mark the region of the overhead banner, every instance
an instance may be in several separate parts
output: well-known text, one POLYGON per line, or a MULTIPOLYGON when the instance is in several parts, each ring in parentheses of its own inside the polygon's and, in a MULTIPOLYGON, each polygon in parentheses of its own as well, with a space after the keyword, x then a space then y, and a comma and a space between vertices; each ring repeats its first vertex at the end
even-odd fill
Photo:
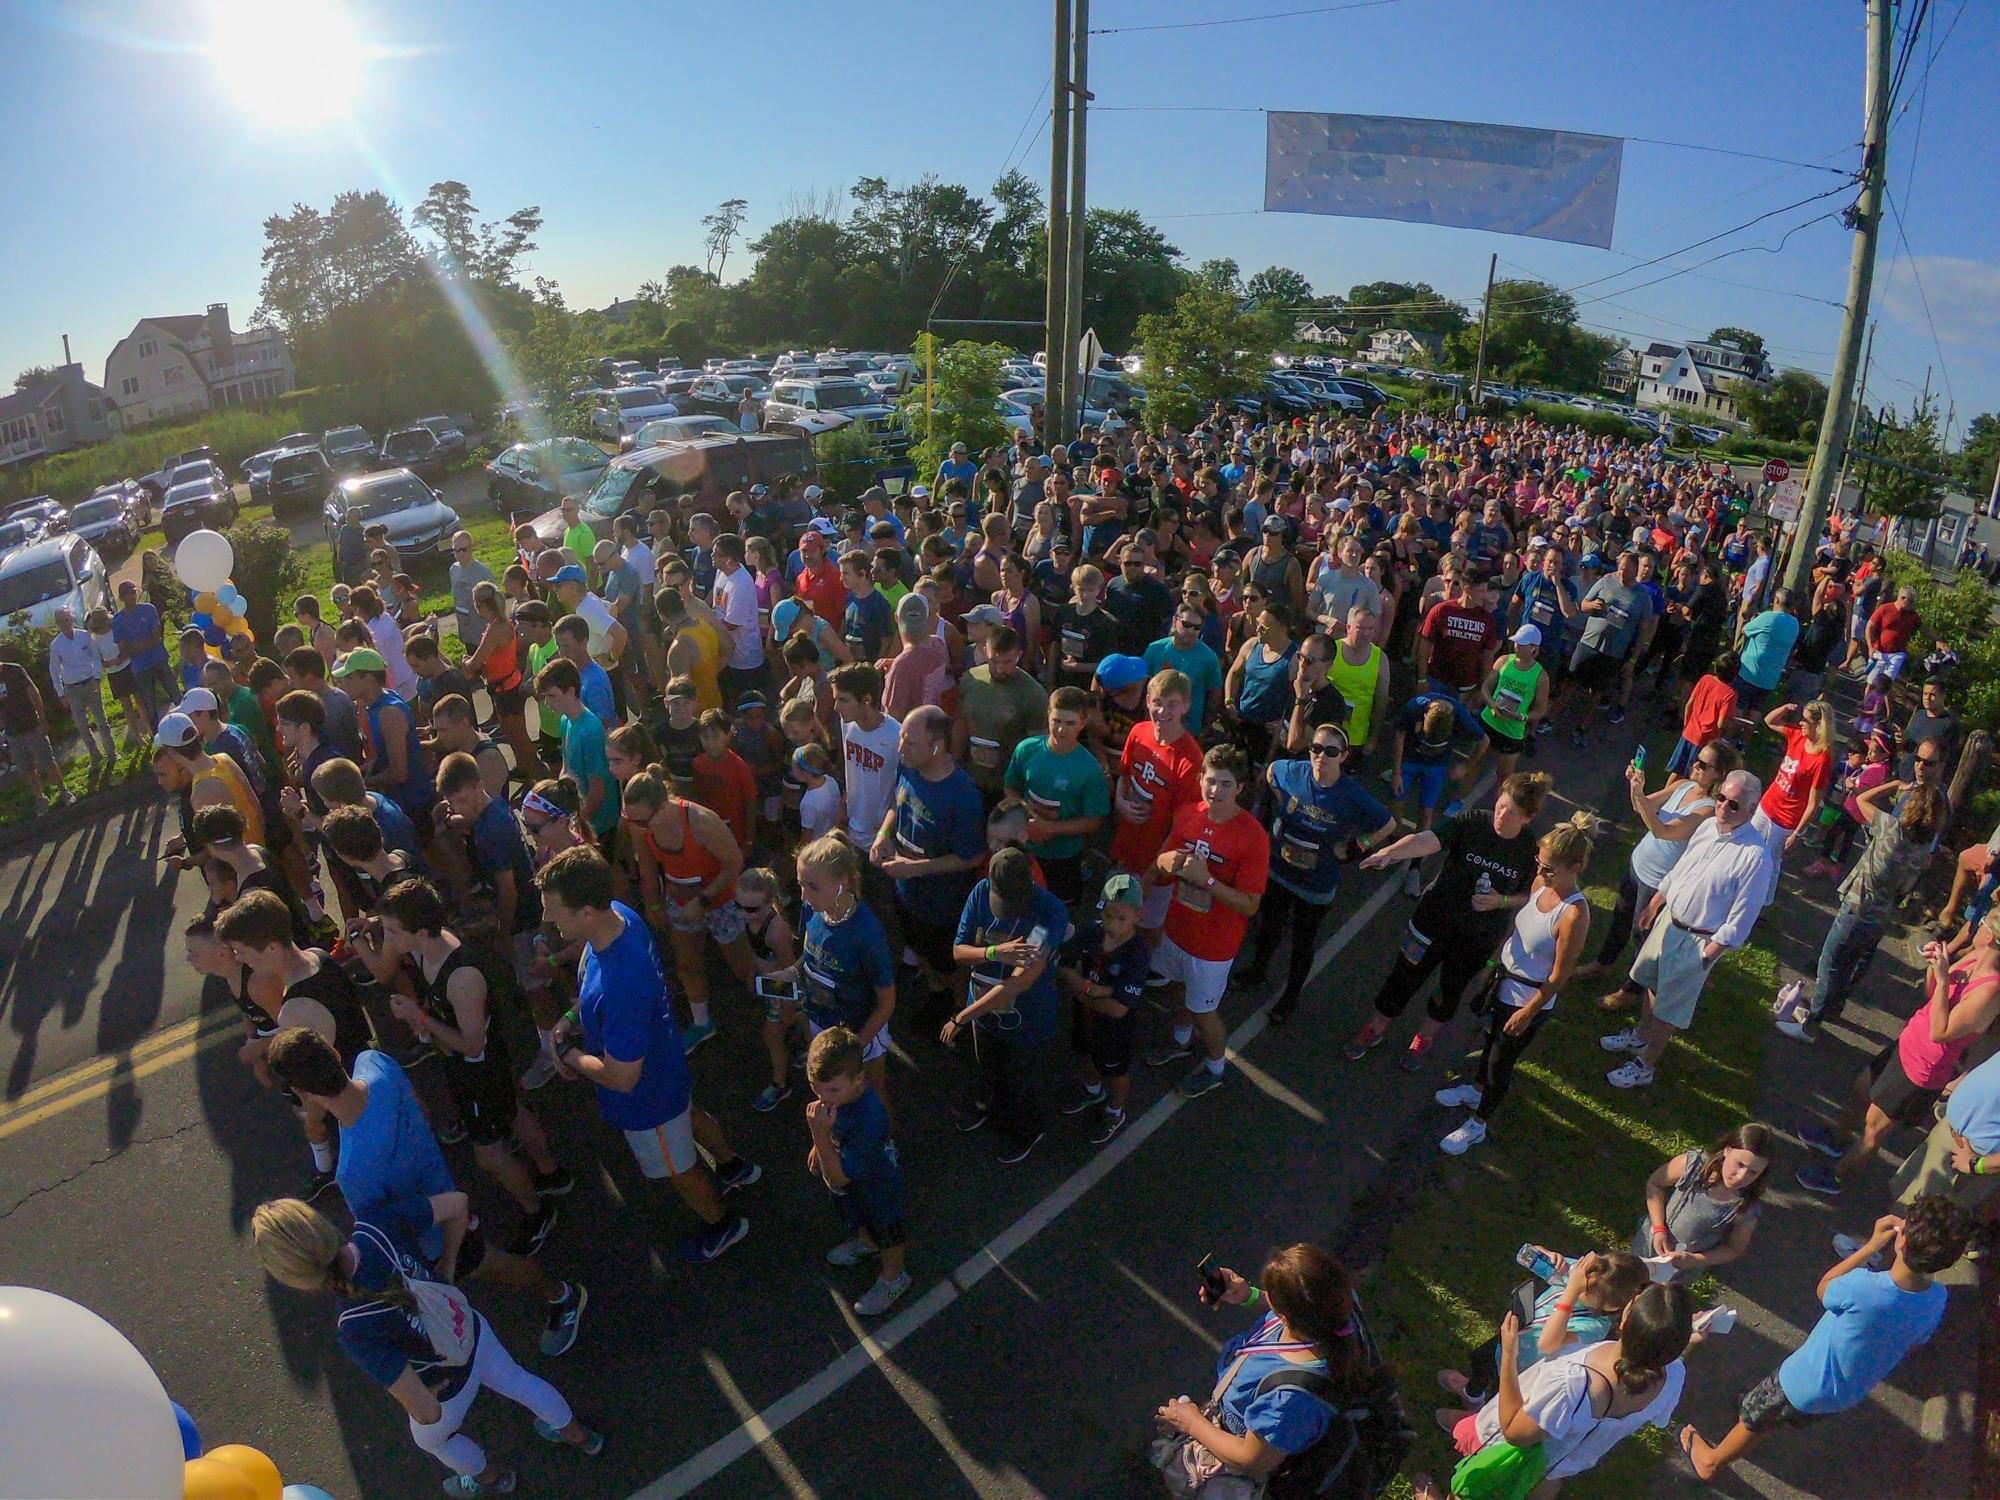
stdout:
POLYGON ((1508 126, 1397 117, 1274 111, 1268 113, 1265 210, 1428 223, 1571 242, 1605 248, 1611 246, 1622 158, 1622 138, 1508 126))

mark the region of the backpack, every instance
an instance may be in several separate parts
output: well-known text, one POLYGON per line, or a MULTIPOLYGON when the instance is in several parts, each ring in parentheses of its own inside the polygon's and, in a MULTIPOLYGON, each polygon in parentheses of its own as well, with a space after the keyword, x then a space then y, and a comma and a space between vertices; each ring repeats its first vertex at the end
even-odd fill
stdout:
POLYGON ((356 1237, 369 1236, 375 1248, 397 1269, 404 1290, 414 1302, 414 1314, 442 1365, 464 1368, 472 1358, 477 1340, 477 1315, 462 1291, 453 1285, 425 1277, 413 1276, 402 1269, 404 1260, 389 1239, 373 1226, 362 1222, 355 1226, 356 1237))
POLYGON ((1366 1386, 1358 1391, 1341 1391, 1324 1371, 1297 1366, 1274 1371, 1258 1383, 1257 1396, 1282 1388, 1300 1389, 1329 1408, 1334 1420, 1317 1443, 1289 1457, 1267 1478, 1265 1500, 1372 1500, 1389 1486, 1414 1444, 1416 1438, 1391 1372, 1384 1366, 1356 1302, 1353 1315, 1369 1372, 1366 1386))

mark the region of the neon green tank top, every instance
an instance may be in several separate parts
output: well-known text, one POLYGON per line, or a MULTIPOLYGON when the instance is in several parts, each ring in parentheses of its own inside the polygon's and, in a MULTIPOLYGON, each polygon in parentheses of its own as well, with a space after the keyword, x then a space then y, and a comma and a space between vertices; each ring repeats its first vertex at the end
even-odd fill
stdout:
POLYGON ((1347 661, 1344 646, 1336 648, 1328 674, 1328 681, 1337 688, 1350 710, 1350 721, 1346 728, 1349 740, 1357 749, 1366 744, 1370 733, 1377 681, 1385 660, 1380 647, 1371 645, 1368 660, 1359 666, 1347 661))
POLYGON ((1523 669, 1517 656, 1511 653, 1499 662, 1492 701, 1481 713, 1481 720, 1505 734, 1518 738, 1525 734, 1527 710, 1532 706, 1544 669, 1538 661, 1523 669))

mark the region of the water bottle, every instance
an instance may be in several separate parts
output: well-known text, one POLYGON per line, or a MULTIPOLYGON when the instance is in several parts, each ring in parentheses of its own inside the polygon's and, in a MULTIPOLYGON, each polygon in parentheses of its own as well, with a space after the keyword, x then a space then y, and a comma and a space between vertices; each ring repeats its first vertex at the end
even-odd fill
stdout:
POLYGON ((1494 887, 1489 873, 1482 872, 1475 886, 1475 894, 1489 896, 1494 894, 1494 887))

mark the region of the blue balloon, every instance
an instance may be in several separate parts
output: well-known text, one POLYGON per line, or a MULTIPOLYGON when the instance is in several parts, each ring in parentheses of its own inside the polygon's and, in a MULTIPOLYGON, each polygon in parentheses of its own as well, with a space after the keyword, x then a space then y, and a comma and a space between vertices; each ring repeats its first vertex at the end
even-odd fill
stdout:
POLYGON ((227 584, 218 593, 218 598, 227 605, 232 613, 241 614, 247 604, 247 598, 232 584, 227 584))
POLYGON ((334 1500, 333 1496, 319 1486, 308 1484, 287 1484, 281 1494, 281 1500, 334 1500))
POLYGON ((214 620, 212 615, 205 611, 197 611, 190 616, 192 626, 205 632, 214 626, 214 620))
POLYGON ((221 647, 227 644, 227 638, 223 630, 218 626, 212 623, 203 628, 204 639, 209 646, 221 647))
POLYGON ((203 1445, 195 1422, 190 1413, 177 1402, 170 1402, 178 1424, 184 1452, 184 1459, 192 1460, 202 1455, 203 1445))

